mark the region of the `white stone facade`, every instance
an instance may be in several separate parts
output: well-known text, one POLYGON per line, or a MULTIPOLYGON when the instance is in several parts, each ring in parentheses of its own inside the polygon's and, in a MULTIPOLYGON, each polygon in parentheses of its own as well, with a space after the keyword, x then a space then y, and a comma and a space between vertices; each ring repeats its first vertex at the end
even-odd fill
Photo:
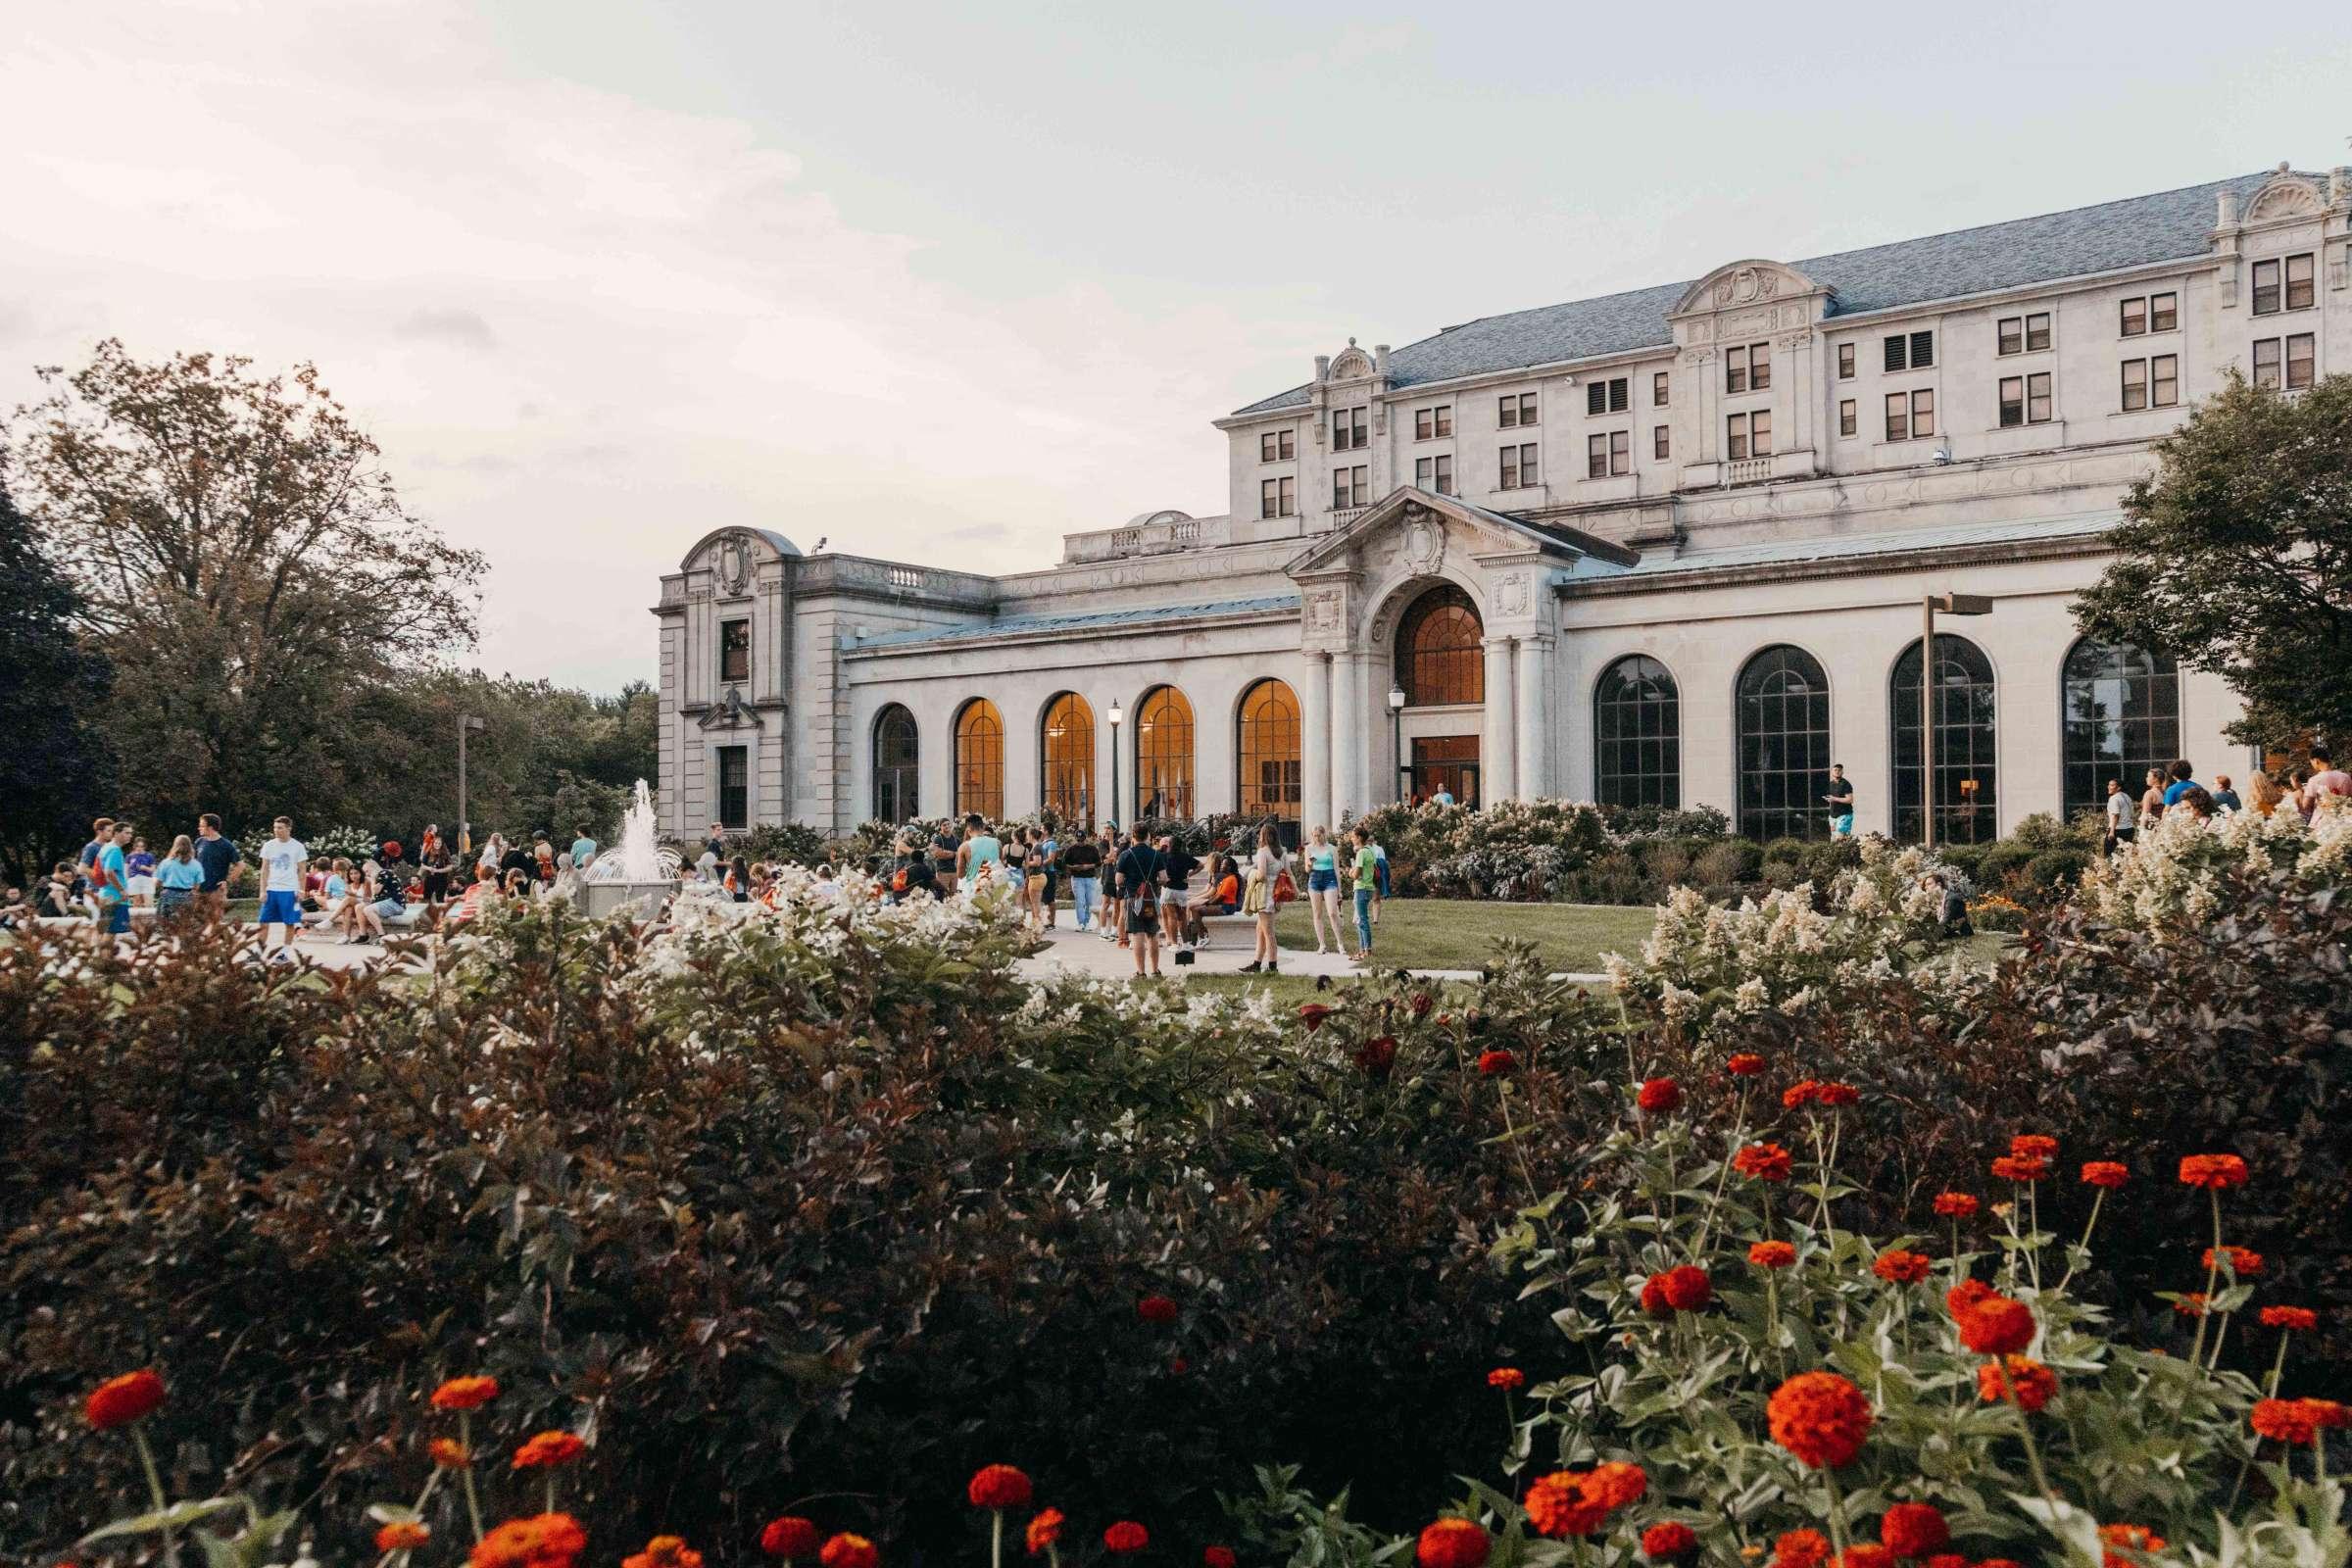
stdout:
POLYGON ((1058 567, 994 578, 843 555, 805 557, 778 533, 727 529, 698 543, 661 591, 662 801, 673 833, 794 818, 842 832, 889 805, 932 816, 986 801, 1016 816, 1046 804, 1045 713, 1059 694, 1077 692, 1094 717, 1092 780, 1063 807, 1124 821, 1142 809, 1136 718, 1152 690, 1173 685, 1190 708, 1189 808, 1198 815, 1281 802, 1281 815, 1326 824, 1454 773, 1400 773, 1396 745, 1474 757, 1483 799, 1560 795, 1719 806, 1757 833, 1792 827, 1783 808, 1812 804, 1801 770, 1832 758, 1856 781, 1860 828, 1916 832, 1917 769, 1904 774, 1914 816, 1897 821, 1893 669, 1919 644, 1924 596, 1989 597, 1991 614, 1938 625, 1968 642, 1949 678, 1973 681, 1974 740, 1939 744, 1938 832, 1990 836, 2031 813, 2080 806, 2118 765, 2176 749, 2206 772, 2242 772, 2244 753, 2222 739, 2235 706, 2217 678, 2183 671, 2125 687, 2088 677, 2068 606, 2105 564, 2100 535, 2160 437, 2231 371, 2293 385, 2352 367, 2352 202, 2345 173, 2274 172, 1802 263, 1735 261, 1692 282, 1467 323, 1395 352, 1347 346, 1303 385, 1214 421, 1231 446, 1229 514, 1146 514, 1124 527, 1071 536, 1058 567), (1426 594, 1450 585, 1474 612, 1480 700, 1389 707, 1391 684, 1425 685, 1398 663, 1399 631, 1426 594), (1630 785, 1601 727, 1657 722, 1663 709, 1611 706, 1625 688, 1603 673, 1633 654, 1652 659, 1674 685, 1674 746, 1660 777, 1630 785), (1267 678, 1286 683, 1296 753, 1276 758, 1288 729, 1251 727, 1250 777, 1298 783, 1244 795, 1244 699, 1267 678), (912 790, 877 790, 877 723, 896 707, 913 720, 912 790), (956 755, 957 716, 977 698, 993 705, 1003 732, 998 771, 956 755), (1801 674, 1767 677, 1758 654, 1785 644, 1801 674))

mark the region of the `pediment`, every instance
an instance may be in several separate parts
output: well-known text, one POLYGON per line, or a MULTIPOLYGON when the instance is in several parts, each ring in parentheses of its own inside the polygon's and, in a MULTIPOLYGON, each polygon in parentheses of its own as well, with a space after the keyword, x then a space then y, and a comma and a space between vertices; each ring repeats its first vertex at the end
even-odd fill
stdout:
POLYGON ((706 731, 716 728, 734 729, 748 725, 757 727, 758 721, 743 699, 740 687, 729 685, 720 701, 710 705, 697 720, 698 728, 706 731))
POLYGON ((1748 259, 1721 266, 1690 285, 1668 314, 1672 318, 1818 295, 1826 296, 1835 292, 1789 266, 1764 259, 1748 259))
POLYGON ((1348 347, 1332 360, 1328 379, 1337 382, 1368 378, 1373 375, 1375 368, 1372 358, 1350 338, 1348 347))
POLYGON ((1368 548, 1393 542, 1408 564, 1427 571, 1446 553, 1449 537, 1470 554, 1531 550, 1568 563, 1589 559, 1628 567, 1639 561, 1639 554, 1563 524, 1534 522, 1412 486, 1400 486, 1346 526, 1321 536, 1285 568, 1293 577, 1344 567, 1368 548))
POLYGON ((2267 181, 2246 204, 2243 221, 2250 223, 2318 217, 2326 210, 2326 199, 2317 185, 2297 175, 2279 174, 2267 181))
POLYGON ((725 591, 736 592, 749 580, 758 566, 771 560, 802 557, 803 553, 790 539, 773 530, 736 526, 718 528, 701 538, 683 557, 680 569, 690 571, 706 567, 715 570, 725 591))

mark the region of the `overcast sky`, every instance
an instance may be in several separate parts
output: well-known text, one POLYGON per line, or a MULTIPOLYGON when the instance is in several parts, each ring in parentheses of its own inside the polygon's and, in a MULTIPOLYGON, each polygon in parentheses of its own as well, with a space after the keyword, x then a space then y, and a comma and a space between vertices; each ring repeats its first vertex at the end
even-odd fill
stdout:
POLYGON ((2342 4, 1779 6, 917 4, 578 0, 17 4, 0 20, 0 144, 9 150, 0 257, 0 406, 32 396, 31 365, 77 362, 110 333, 143 356, 209 347, 282 367, 308 358, 381 442, 413 511, 491 559, 479 664, 606 689, 653 673, 656 578, 710 528, 760 523, 812 546, 997 571, 1051 564, 1062 535, 1160 507, 1224 512, 1224 444, 1207 419, 1298 381, 1348 336, 1401 345, 1455 320, 1693 275, 1735 257, 1808 255, 2202 181, 2289 160, 2306 169, 2352 161, 2352 24, 2342 4))

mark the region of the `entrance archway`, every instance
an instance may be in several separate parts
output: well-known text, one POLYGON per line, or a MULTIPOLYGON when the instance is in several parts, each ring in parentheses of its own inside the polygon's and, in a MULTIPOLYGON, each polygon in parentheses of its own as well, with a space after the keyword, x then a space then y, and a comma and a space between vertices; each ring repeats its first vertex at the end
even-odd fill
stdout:
POLYGON ((1428 587, 1408 605, 1399 620, 1393 652, 1395 680, 1405 701, 1393 723, 1397 739, 1397 794, 1408 800, 1446 800, 1474 807, 1485 799, 1481 776, 1485 691, 1484 624, 1478 609, 1467 592, 1451 582, 1428 587))

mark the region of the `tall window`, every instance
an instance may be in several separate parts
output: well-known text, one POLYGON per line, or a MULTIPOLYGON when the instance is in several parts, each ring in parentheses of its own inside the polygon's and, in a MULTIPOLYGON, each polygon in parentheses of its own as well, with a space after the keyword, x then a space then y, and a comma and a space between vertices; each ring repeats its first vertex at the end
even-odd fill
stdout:
POLYGON ((1539 443, 1530 443, 1502 446, 1499 457, 1498 488, 1506 490, 1534 486, 1540 482, 1540 462, 1539 443))
POLYGON ((1332 411, 1332 444, 1335 451, 1358 450, 1368 447, 1367 405, 1332 411))
POLYGON ((1732 462, 1769 456, 1772 451, 1772 416, 1769 411, 1758 410, 1750 414, 1738 414, 1727 416, 1726 434, 1727 456, 1732 462))
POLYGON ((1594 692, 1595 795, 1603 805, 1680 808, 1679 691, 1668 669, 1655 659, 1637 655, 1619 659, 1604 669, 1594 692))
POLYGON ((1417 410, 1415 414, 1415 440, 1425 440, 1450 437, 1453 433, 1451 405, 1441 405, 1417 410))
POLYGON ((2251 312, 2255 315, 2276 314, 2282 310, 2310 309, 2316 301, 2315 252, 2255 262, 2252 269, 2251 312))
POLYGON ((1269 678, 1254 683, 1244 693, 1238 712, 1239 808, 1244 817, 1298 819, 1301 800, 1301 728, 1298 703, 1293 690, 1281 680, 1269 678))
POLYGON ((1137 707, 1135 725, 1137 820, 1194 816, 1194 715, 1188 700, 1173 686, 1159 686, 1147 693, 1137 707))
POLYGON ((747 682, 751 673, 751 623, 749 619, 729 619, 721 622, 719 629, 719 679, 723 682, 747 682))
POLYGON ((1740 831, 1754 839, 1767 840, 1783 837, 1817 839, 1828 836, 1828 768, 1831 762, 1829 691, 1825 672, 1812 655, 1790 645, 1778 645, 1756 654, 1740 671, 1737 689, 1740 831))
POLYGON ((717 819, 723 828, 737 830, 750 827, 749 807, 748 747, 730 746, 717 749, 717 819))
POLYGON ((1368 466, 1354 466, 1350 467, 1335 468, 1333 472, 1333 506, 1335 510, 1347 510, 1371 504, 1371 494, 1368 476, 1368 466))
POLYGON ((2134 799, 2141 793, 2148 768, 2166 766, 2180 754, 2179 679, 2172 657, 2129 645, 2104 644, 2086 639, 2076 643, 2064 664, 2062 695, 2063 800, 2066 816, 2103 808, 2107 780, 2116 779, 2134 799))
POLYGON ((1064 823, 1088 823, 1094 819, 1095 725, 1090 706, 1079 694, 1064 692, 1048 704, 1040 724, 1042 806, 1064 823))
POLYGON ((1286 476, 1261 480, 1261 517, 1272 518, 1295 515, 1297 508, 1296 476, 1286 476))
POLYGON ((1894 441, 1933 436, 1935 432, 1935 394, 1933 389, 1920 389, 1908 393, 1892 392, 1885 395, 1886 440, 1894 441))
POLYGON ((996 706, 984 699, 972 699, 957 713, 955 729, 955 812, 959 816, 975 811, 992 823, 1004 818, 1004 726, 996 706))
POLYGON ((2005 427, 2051 421, 2052 416, 2051 372, 2034 372, 2027 375, 2000 378, 1998 386, 1998 423, 2005 427))
POLYGON ((872 816, 881 821, 894 824, 906 822, 918 815, 918 733, 914 718, 906 707, 894 704, 884 708, 875 720, 872 742, 872 816))
POLYGON ((1426 593, 1409 608, 1397 631, 1397 664, 1409 707, 1483 702, 1483 624, 1466 592, 1448 584, 1426 593))
POLYGON ((1453 458, 1449 455, 1439 455, 1434 457, 1416 459, 1415 465, 1415 482, 1417 487, 1440 494, 1454 495, 1453 458))
MULTIPOLYGON (((1589 435, 1588 477, 1596 478, 1625 474, 1631 472, 1630 442, 1630 429, 1589 435)), ((1531 482, 1529 462, 1522 461, 1522 482, 1531 482)))
MULTIPOLYGON (((1988 660, 1973 642, 1940 632, 1936 639, 1934 808, 1937 842, 1985 843, 1997 837, 1994 677, 1988 660)), ((1895 662, 1889 676, 1894 835, 1898 840, 1915 841, 1921 837, 1921 650, 1913 641, 1895 662)))
POLYGON ((1262 463, 1285 462, 1294 460, 1296 456, 1296 431, 1292 428, 1284 428, 1277 431, 1262 432, 1260 440, 1262 463))
POLYGON ((1855 345, 1850 342, 1838 344, 1837 352, 1837 377, 1841 380, 1854 379, 1856 372, 1856 360, 1855 345))
POLYGON ((1771 379, 1770 343, 1733 346, 1725 351, 1725 390, 1728 395, 1769 389, 1771 379))
POLYGON ((1505 394, 1498 399, 1497 417, 1498 427, 1511 428, 1538 424, 1538 394, 1531 393, 1505 394))

